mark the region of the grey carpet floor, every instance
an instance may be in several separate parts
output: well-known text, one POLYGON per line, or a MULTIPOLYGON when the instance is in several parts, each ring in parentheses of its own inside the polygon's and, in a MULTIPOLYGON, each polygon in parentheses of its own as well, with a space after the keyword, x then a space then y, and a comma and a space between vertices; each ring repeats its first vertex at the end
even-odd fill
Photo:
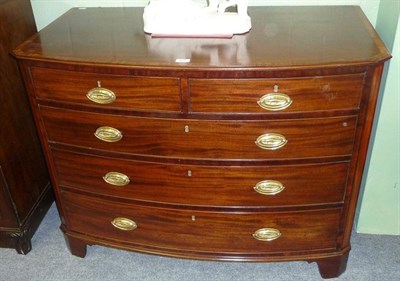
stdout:
MULTIPOLYGON (((33 250, 27 255, 18 255, 14 249, 0 249, 0 281, 124 281, 128 280, 155 281, 250 281, 284 281, 303 281, 321 280, 316 264, 310 264, 303 262, 263 263, 211 262, 179 259, 162 257, 119 250, 98 246, 88 247, 87 256, 83 259, 70 255, 59 228, 60 222, 54 203, 32 240, 33 250)), ((400 281, 400 236, 369 235, 353 233, 352 238, 352 247, 346 272, 338 278, 329 280, 392 281, 400 281)))

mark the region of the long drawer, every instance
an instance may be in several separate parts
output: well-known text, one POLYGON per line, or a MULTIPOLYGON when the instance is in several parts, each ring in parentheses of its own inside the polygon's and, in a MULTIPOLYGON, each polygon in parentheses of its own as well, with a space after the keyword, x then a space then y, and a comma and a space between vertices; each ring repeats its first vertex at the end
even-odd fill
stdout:
POLYGON ((359 107, 364 80, 364 74, 352 74, 354 75, 322 76, 314 77, 270 79, 189 79, 190 91, 190 111, 197 112, 250 113, 300 112, 322 111, 352 109, 358 109, 359 107))
POLYGON ((40 108, 49 141, 102 150, 135 154, 183 158, 214 159, 285 159, 351 155, 353 146, 357 117, 353 116, 313 119, 258 121, 216 120, 168 119, 146 118, 116 115, 109 115, 42 106, 40 108))
POLYGON ((62 197, 68 230, 108 240, 112 240, 139 246, 147 246, 165 251, 169 250, 222 253, 261 253, 304 251, 335 249, 341 211, 341 208, 292 212, 277 212, 273 213, 247 212, 226 213, 224 212, 196 211, 185 209, 165 209, 135 205, 97 199, 73 193, 63 192, 62 197))
POLYGON ((127 76, 109 75, 90 73, 81 73, 58 70, 53 70, 38 68, 32 68, 31 73, 34 86, 35 94, 38 98, 82 105, 99 106, 103 108, 120 108, 134 110, 164 111, 179 112, 181 109, 180 92, 180 78, 158 77, 147 77, 127 76))
POLYGON ((145 162, 88 155, 53 149, 52 153, 59 183, 63 187, 73 188, 98 194, 144 201, 169 203, 174 204, 208 206, 286 206, 324 204, 342 202, 344 195, 348 166, 348 162, 305 165, 252 166, 215 166, 183 165, 145 162))

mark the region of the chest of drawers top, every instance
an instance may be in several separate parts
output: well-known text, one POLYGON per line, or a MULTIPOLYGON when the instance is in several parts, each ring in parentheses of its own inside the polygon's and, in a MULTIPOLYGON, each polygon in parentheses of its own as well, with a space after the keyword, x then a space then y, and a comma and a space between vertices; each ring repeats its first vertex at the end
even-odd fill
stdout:
MULTIPOLYGON (((186 38, 152 38, 143 32, 142 8, 100 8, 72 9, 14 51, 16 55, 28 59, 87 64, 131 66, 161 70, 167 68, 176 70, 223 69, 227 71, 239 68, 259 70, 302 69, 306 68, 348 66, 372 64, 388 59, 389 55, 386 49, 365 17, 359 7, 249 7, 249 14, 252 19, 252 29, 249 33, 228 39, 186 38), (179 59, 191 59, 186 63, 180 63, 179 59)), ((235 73, 233 79, 242 74, 235 73)))

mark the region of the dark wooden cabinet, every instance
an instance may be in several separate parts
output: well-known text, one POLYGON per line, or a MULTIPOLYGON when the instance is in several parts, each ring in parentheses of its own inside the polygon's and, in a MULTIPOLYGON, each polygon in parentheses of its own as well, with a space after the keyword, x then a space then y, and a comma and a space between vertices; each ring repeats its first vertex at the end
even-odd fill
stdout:
POLYGON ((30 0, 15 0, 9 1, 5 0, 0 2, 0 112, 0 247, 13 247, 20 253, 28 253, 31 248, 31 238, 47 211, 52 201, 52 190, 49 182, 49 178, 38 136, 17 64, 10 54, 13 48, 34 34, 36 30, 30 0))
POLYGON ((19 62, 50 170, 61 216, 63 229, 72 254, 85 257, 87 245, 96 244, 169 256, 213 260, 246 261, 282 261, 301 260, 318 263, 321 275, 326 278, 338 276, 346 269, 352 225, 373 119, 383 65, 390 55, 359 8, 350 7, 249 7, 253 28, 249 33, 235 36, 231 39, 155 38, 143 33, 142 8, 101 8, 73 9, 16 49, 14 53, 19 62))

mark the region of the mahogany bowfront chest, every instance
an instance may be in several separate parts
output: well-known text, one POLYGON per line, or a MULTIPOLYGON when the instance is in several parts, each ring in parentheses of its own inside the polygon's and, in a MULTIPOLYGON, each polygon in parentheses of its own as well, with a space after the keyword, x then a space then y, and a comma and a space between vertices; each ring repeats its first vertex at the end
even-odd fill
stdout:
POLYGON ((338 277, 345 269, 350 246, 350 236, 370 135, 383 65, 390 55, 358 6, 332 7, 249 7, 253 28, 249 33, 235 36, 231 39, 189 38, 152 38, 143 32, 142 8, 99 8, 73 9, 31 38, 14 51, 22 72, 50 171, 65 234, 72 254, 85 257, 87 245, 95 244, 161 255, 209 260, 246 261, 279 261, 302 260, 317 263, 322 277, 338 277))

